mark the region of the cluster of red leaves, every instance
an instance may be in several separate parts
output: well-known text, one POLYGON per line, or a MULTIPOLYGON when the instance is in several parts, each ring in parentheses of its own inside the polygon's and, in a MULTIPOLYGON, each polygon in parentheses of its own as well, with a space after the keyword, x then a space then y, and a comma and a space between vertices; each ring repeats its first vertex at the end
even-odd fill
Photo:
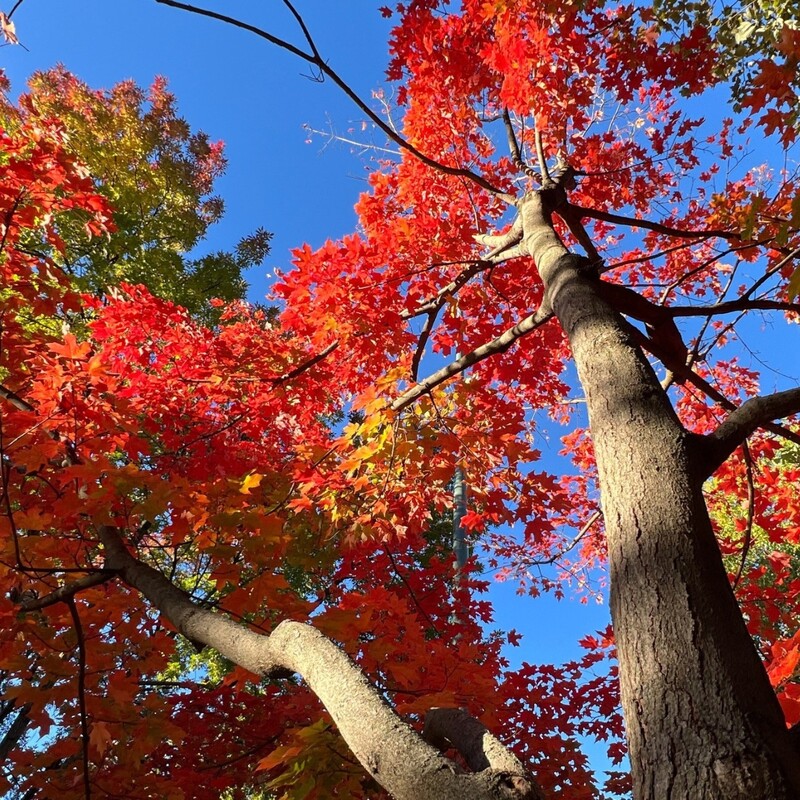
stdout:
POLYGON ((455 434, 440 431, 429 408, 395 425, 377 388, 358 399, 363 419, 341 428, 335 421, 344 399, 331 389, 347 376, 348 359, 319 358, 322 339, 270 323, 264 313, 241 304, 226 307, 217 329, 204 328, 178 307, 130 285, 101 300, 77 297, 57 269, 27 252, 36 237, 54 241, 60 211, 81 209, 94 233, 110 226, 107 209, 83 174, 58 145, 57 128, 26 141, 5 137, 9 168, 4 183, 3 267, 9 286, 2 308, 4 406, 2 420, 3 486, 0 659, 10 678, 4 694, 25 710, 47 746, 16 749, 14 772, 67 797, 83 795, 81 742, 69 733, 87 724, 91 779, 97 790, 175 797, 187 792, 199 797, 193 772, 203 764, 215 777, 202 788, 211 798, 230 786, 264 779, 260 772, 285 785, 296 772, 296 742, 303 742, 303 763, 315 763, 322 793, 331 775, 350 772, 356 788, 366 779, 328 728, 318 704, 300 687, 246 686, 247 676, 238 675, 236 714, 215 704, 232 694, 232 683, 212 689, 159 690, 159 676, 175 657, 174 636, 125 587, 111 583, 85 590, 77 601, 78 629, 66 603, 19 615, 17 601, 46 595, 68 576, 103 567, 96 526, 111 523, 130 532, 129 545, 188 589, 267 633, 279 620, 308 618, 352 653, 405 714, 420 715, 433 704, 455 704, 491 716, 501 639, 485 640, 479 622, 489 611, 464 591, 458 617, 449 594, 452 571, 445 544, 424 539, 431 507, 443 507, 454 466, 455 434), (334 766, 309 751, 310 730, 334 747, 334 766), (53 330, 54 314, 88 327, 89 339, 53 330), (431 554, 423 571, 416 553, 427 546, 431 554), (244 759, 243 750, 262 759, 244 759))
POLYGON ((779 134, 783 142, 788 145, 795 140, 797 134, 798 114, 797 108, 800 97, 800 82, 798 78, 798 67, 800 63, 800 30, 787 24, 783 26, 776 48, 776 58, 760 59, 756 66, 756 73, 742 103, 753 112, 760 114, 758 121, 764 128, 766 132, 779 134), (787 125, 787 117, 792 124, 787 125))

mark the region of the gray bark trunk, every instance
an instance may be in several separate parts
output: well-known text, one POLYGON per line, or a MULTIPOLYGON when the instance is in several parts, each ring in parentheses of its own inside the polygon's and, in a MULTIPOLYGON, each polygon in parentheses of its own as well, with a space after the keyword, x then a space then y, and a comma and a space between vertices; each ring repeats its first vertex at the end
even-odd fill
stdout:
POLYGON ((633 343, 629 324, 597 295, 597 280, 580 268, 583 261, 566 250, 551 227, 547 193, 529 195, 522 204, 525 249, 534 259, 546 289, 546 297, 568 337, 586 399, 598 467, 609 554, 612 617, 618 647, 623 709, 625 714, 636 800, 768 800, 800 798, 800 758, 790 743, 783 716, 731 591, 703 499, 698 439, 685 432, 641 349, 633 343))
POLYGON ((366 771, 397 800, 540 800, 539 790, 517 758, 477 723, 466 727, 463 742, 458 730, 446 726, 447 715, 433 714, 432 724, 450 734, 452 746, 463 749, 478 766, 476 772, 466 773, 424 740, 393 711, 363 673, 342 650, 311 625, 290 621, 281 622, 269 636, 257 633, 221 615, 198 607, 162 574, 131 556, 115 528, 100 528, 100 537, 106 552, 106 566, 141 593, 172 622, 176 629, 190 640, 213 647, 230 660, 257 675, 276 678, 298 673, 326 708, 348 746, 366 771))

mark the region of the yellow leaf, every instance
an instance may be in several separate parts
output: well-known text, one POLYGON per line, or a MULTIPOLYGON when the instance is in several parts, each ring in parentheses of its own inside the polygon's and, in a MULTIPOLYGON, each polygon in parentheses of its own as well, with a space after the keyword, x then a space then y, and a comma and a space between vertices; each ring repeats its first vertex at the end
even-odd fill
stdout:
POLYGON ((259 486, 263 478, 263 475, 258 473, 251 473, 245 477, 239 490, 243 494, 250 494, 251 489, 259 486))

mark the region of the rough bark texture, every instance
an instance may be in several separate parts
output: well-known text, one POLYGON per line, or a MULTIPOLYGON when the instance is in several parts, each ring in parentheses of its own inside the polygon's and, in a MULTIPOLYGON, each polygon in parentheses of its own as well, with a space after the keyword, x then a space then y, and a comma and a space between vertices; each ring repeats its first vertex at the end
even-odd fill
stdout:
POLYGON ((492 736, 489 745, 490 758, 481 771, 466 775, 396 715, 363 673, 341 649, 310 625, 289 621, 281 622, 269 636, 256 633, 223 616, 195 606, 186 595, 159 572, 137 560, 129 553, 115 528, 102 528, 100 534, 106 553, 106 567, 117 571, 125 582, 139 591, 172 622, 176 629, 190 640, 211 646, 235 663, 259 676, 278 677, 298 673, 325 706, 354 755, 370 775, 398 800, 539 800, 538 789, 517 760, 492 736))
POLYGON ((597 460, 608 543, 611 580, 611 610, 618 647, 623 707, 626 719, 636 800, 686 800, 690 798, 729 800, 776 800, 800 797, 800 758, 790 743, 783 716, 730 589, 702 496, 703 462, 697 441, 683 429, 648 362, 634 343, 628 323, 597 295, 596 281, 564 247, 552 228, 548 204, 557 202, 559 197, 541 193, 528 195, 521 205, 525 249, 534 259, 546 288, 547 298, 570 341, 587 404, 597 460))

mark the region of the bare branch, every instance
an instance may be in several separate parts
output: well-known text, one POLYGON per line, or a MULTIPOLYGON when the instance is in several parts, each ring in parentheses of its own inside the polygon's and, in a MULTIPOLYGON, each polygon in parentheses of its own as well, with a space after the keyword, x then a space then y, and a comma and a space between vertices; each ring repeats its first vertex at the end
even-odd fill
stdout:
POLYGON ((402 410, 428 391, 471 366, 495 354, 505 352, 518 339, 539 327, 552 317, 552 311, 547 307, 543 305, 538 310, 521 321, 498 337, 450 363, 404 393, 393 402, 391 408, 396 411, 402 410))
POLYGON ((71 583, 62 586, 41 598, 31 598, 21 603, 21 610, 28 612, 42 609, 60 602, 70 601, 76 594, 84 590, 107 582, 115 576, 115 572, 108 570, 93 572, 71 583))
POLYGON ((11 18, 19 6, 21 5, 24 0, 17 0, 14 5, 11 9, 7 16, 8 19, 12 19, 11 18))
POLYGON ((766 300, 752 300, 745 298, 717 303, 712 305, 698 306, 664 306, 666 312, 675 317, 704 316, 733 313, 741 311, 754 310, 775 310, 800 312, 800 303, 766 300))
POLYGON ((430 298, 413 310, 401 312, 400 316, 404 319, 410 319, 440 309, 448 297, 453 295, 473 277, 485 270, 493 266, 493 261, 482 259, 473 262, 449 283, 438 291, 435 297, 430 298))
POLYGON ((418 379, 419 367, 428 341, 440 309, 443 303, 438 303, 432 310, 428 312, 425 323, 419 337, 417 345, 412 361, 410 371, 412 380, 416 382, 418 379))
MULTIPOLYGON (((28 703, 17 709, 17 715, 14 720, 6 731, 0 743, 0 763, 5 762, 9 755, 23 735, 27 729, 30 721, 29 712, 32 708, 32 704, 28 703)), ((9 701, 11 704, 11 710, 13 710, 13 701, 9 701)))
POLYGON ((78 653, 78 673, 77 688, 81 735, 82 767, 85 800, 90 800, 91 792, 89 750, 89 734, 87 713, 85 680, 86 674, 86 659, 85 638, 79 614, 74 599, 74 595, 70 595, 67 602, 73 622, 76 638, 76 645, 78 653))
POLYGON ((570 231, 577 241, 583 248, 592 264, 596 264, 599 270, 602 263, 602 259, 597 250, 591 238, 583 225, 579 215, 574 213, 570 204, 564 204, 555 211, 567 225, 570 231))
POLYGON ((766 424, 800 412, 800 387, 768 395, 751 398, 733 410, 714 432, 704 438, 704 467, 707 475, 712 474, 743 441, 758 427, 771 428, 766 424))
MULTIPOLYGON (((446 165, 424 154, 399 134, 368 106, 365 102, 318 53, 310 38, 306 26, 301 22, 301 28, 312 50, 310 54, 285 40, 271 34, 265 30, 236 18, 176 0, 156 0, 157 3, 214 19, 247 31, 287 51, 318 69, 321 74, 329 77, 359 109, 393 142, 426 165, 444 174, 466 178, 511 205, 515 204, 517 198, 492 184, 482 176, 470 170, 446 165)), ((290 3, 283 1, 297 20, 299 15, 290 3)))
POLYGON ((716 237, 728 240, 739 240, 740 236, 734 232, 719 229, 705 230, 690 230, 680 229, 654 222, 633 218, 573 204, 569 204, 569 207, 582 217, 587 217, 607 222, 646 229, 662 234, 679 238, 694 239, 700 239, 716 237))
POLYGON ((490 252, 482 257, 482 260, 489 261, 502 255, 516 244, 520 242, 523 234, 523 221, 518 214, 510 228, 505 234, 478 234, 473 237, 478 243, 491 248, 490 252))
POLYGON ((548 189, 553 187, 554 183, 549 172, 548 168, 542 140, 541 132, 537 127, 534 131, 534 140, 537 159, 541 173, 541 184, 544 189, 548 189))
POLYGON ((36 409, 20 397, 14 392, 8 389, 4 386, 0 385, 0 397, 4 399, 19 410, 32 412, 36 409))
POLYGON ((792 250, 787 252, 785 248, 775 248, 784 254, 784 258, 779 261, 771 267, 757 280, 753 283, 743 296, 743 298, 748 298, 752 296, 763 283, 778 272, 793 259, 800 257, 800 246, 792 250))
POLYGON ((732 587, 735 591, 739 583, 744 570, 752 541, 753 526, 755 507, 755 490, 753 474, 754 469, 753 460, 746 441, 743 445, 743 452, 746 471, 747 493, 747 508, 745 524, 745 530, 743 538, 743 543, 738 570, 733 582, 732 587))
POLYGON ((280 385, 296 378, 323 360, 338 348, 339 344, 339 340, 335 340, 319 353, 273 381, 274 385, 280 385))
POLYGON ((529 165, 524 160, 522 156, 517 138, 514 132, 513 125, 508 110, 504 108, 502 118, 505 126, 510 153, 512 162, 518 169, 529 177, 537 180, 541 180, 540 175, 529 165))

